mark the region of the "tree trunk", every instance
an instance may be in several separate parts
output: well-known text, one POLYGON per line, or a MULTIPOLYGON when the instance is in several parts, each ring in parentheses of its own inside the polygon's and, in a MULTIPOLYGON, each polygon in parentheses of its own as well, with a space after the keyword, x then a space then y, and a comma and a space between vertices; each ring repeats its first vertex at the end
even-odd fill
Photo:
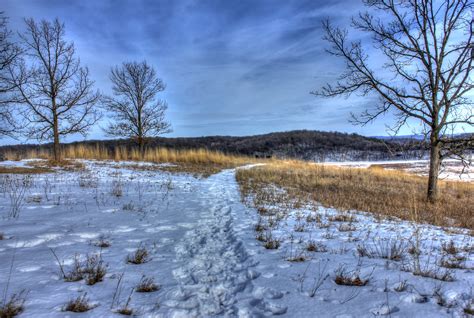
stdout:
POLYGON ((59 138, 58 125, 58 121, 57 116, 54 116, 53 129, 54 141, 53 146, 54 158, 55 162, 60 162, 61 158, 60 147, 59 138))
POLYGON ((438 179, 440 164, 440 148, 437 140, 431 140, 430 155, 429 176, 428 180, 428 184, 427 199, 432 202, 436 201, 438 197, 438 179))
POLYGON ((139 152, 139 154, 140 158, 138 158, 142 161, 144 157, 144 138, 140 136, 138 138, 139 152))

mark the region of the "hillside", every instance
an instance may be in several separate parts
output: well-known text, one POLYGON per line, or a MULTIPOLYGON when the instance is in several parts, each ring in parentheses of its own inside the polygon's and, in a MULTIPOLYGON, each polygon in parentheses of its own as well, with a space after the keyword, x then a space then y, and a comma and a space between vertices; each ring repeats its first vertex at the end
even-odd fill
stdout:
MULTIPOLYGON (((279 132, 260 135, 235 137, 236 136, 215 136, 168 138, 162 137, 150 139, 147 146, 154 147, 158 146, 174 149, 187 149, 202 148, 220 151, 227 153, 259 157, 293 158, 318 161, 370 160, 401 159, 418 158, 423 156, 424 152, 419 142, 408 141, 404 142, 367 137, 356 134, 349 134, 337 132, 331 132, 300 130, 299 131, 279 132)), ((72 143, 76 144, 98 144, 112 150, 118 146, 132 147, 133 143, 127 139, 120 139, 116 140, 95 140, 72 143)), ((12 150, 23 152, 40 146, 31 144, 0 147, 0 153, 12 150)), ((40 147, 49 148, 51 144, 45 144, 40 147)))

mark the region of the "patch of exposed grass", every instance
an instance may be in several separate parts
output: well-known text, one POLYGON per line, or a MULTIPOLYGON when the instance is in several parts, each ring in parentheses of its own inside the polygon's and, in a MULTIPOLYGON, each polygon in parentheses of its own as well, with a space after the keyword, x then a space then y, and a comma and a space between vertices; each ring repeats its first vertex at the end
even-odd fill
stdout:
POLYGON ((128 263, 137 265, 139 264, 143 264, 149 262, 151 259, 148 250, 144 247, 139 246, 136 251, 132 253, 127 256, 126 261, 128 263))
POLYGON ((201 177, 206 178, 221 171, 225 169, 229 169, 234 168, 240 165, 239 163, 219 164, 210 163, 202 164, 197 163, 195 164, 184 163, 180 163, 175 165, 165 166, 160 167, 160 170, 173 173, 182 173, 191 174, 198 178, 201 177))
POLYGON ((75 255, 73 264, 69 271, 66 271, 63 264, 59 259, 59 258, 52 248, 51 251, 56 260, 63 278, 67 282, 76 282, 85 279, 87 285, 94 285, 99 282, 102 282, 107 272, 107 265, 103 262, 101 254, 87 254, 85 260, 81 261, 78 255, 75 255))
POLYGON ((313 241, 309 241, 306 247, 306 250, 312 252, 325 252, 327 251, 327 247, 322 243, 313 241))
POLYGON ((66 171, 79 171, 84 170, 85 166, 84 164, 78 161, 67 159, 68 160, 65 159, 60 161, 56 161, 51 159, 46 159, 48 160, 44 160, 32 161, 28 162, 28 165, 34 168, 43 169, 59 168, 60 169, 66 171))
POLYGON ((337 285, 352 286, 360 286, 358 287, 365 286, 369 282, 369 278, 361 278, 359 273, 358 270, 352 271, 347 271, 345 267, 341 265, 336 271, 334 281, 337 285))
POLYGON ((0 317, 3 318, 11 318, 16 316, 20 314, 24 311, 24 304, 25 300, 24 296, 24 292, 22 292, 18 294, 13 294, 9 299, 9 300, 4 303, 0 301, 0 317))
POLYGON ((129 316, 133 315, 133 309, 126 307, 124 308, 118 309, 116 312, 119 314, 127 316, 129 316))
POLYGON ((67 311, 71 312, 80 313, 86 312, 96 307, 92 305, 91 305, 88 298, 87 297, 87 293, 84 294, 76 298, 71 300, 64 306, 63 311, 67 311))
POLYGON ((160 288, 161 287, 157 284, 155 282, 153 278, 148 278, 150 277, 143 276, 138 284, 135 289, 137 293, 138 292, 145 293, 158 291, 160 288))
POLYGON ((10 167, 0 166, 0 174, 35 174, 48 173, 55 172, 49 168, 45 167, 10 167))
MULTIPOLYGON (((427 178, 398 171, 379 169, 364 169, 328 166, 318 164, 296 161, 275 161, 265 165, 237 171, 237 179, 240 185, 243 198, 252 198, 252 202, 256 208, 276 204, 288 205, 288 203, 300 200, 310 203, 318 202, 327 207, 333 207, 343 211, 355 210, 370 212, 392 217, 444 226, 457 226, 474 230, 474 184, 465 182, 439 181, 440 199, 434 204, 426 200, 426 192, 427 178), (270 189, 284 189, 284 194, 273 195, 269 194, 270 189)), ((334 221, 348 221, 345 216, 334 216, 334 221)))

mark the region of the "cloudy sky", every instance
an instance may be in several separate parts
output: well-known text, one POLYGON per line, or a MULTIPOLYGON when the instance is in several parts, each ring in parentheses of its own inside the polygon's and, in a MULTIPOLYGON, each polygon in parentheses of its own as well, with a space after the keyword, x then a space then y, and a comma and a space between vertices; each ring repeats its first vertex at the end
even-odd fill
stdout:
MULTIPOLYGON (((348 122, 350 111, 356 112, 375 103, 371 98, 325 99, 314 97, 310 92, 335 79, 342 70, 343 62, 326 54, 327 43, 322 41, 321 21, 329 16, 337 25, 348 26, 351 16, 364 9, 359 0, 288 0, 284 1, 266 0, 249 0, 229 1, 217 0, 135 1, 89 0, 75 1, 53 0, 2 0, 1 9, 10 19, 10 28, 20 31, 24 28, 23 18, 48 19, 58 18, 66 24, 66 37, 75 43, 81 62, 89 68, 97 87, 105 93, 110 92, 109 72, 111 67, 124 61, 145 59, 156 68, 157 72, 168 85, 162 96, 169 104, 168 117, 175 131, 167 136, 246 135, 297 129, 325 130, 361 133, 367 135, 387 135, 385 124, 391 123, 389 116, 365 127, 354 126, 348 122)), ((87 138, 102 138, 104 133, 97 127, 87 138)))

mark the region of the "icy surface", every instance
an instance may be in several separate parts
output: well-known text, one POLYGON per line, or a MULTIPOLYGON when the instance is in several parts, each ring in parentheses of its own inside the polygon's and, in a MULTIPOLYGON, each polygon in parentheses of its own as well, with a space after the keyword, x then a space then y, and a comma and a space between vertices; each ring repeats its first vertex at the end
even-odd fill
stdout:
POLYGON ((129 307, 140 317, 261 317, 277 315, 292 317, 463 317, 463 311, 472 301, 474 284, 472 242, 466 231, 455 229, 448 231, 428 225, 417 226, 409 222, 379 219, 365 213, 353 213, 353 222, 330 221, 340 212, 311 205, 288 211, 283 215, 265 216, 259 221, 257 211, 244 205, 241 200, 234 170, 227 170, 205 179, 199 179, 183 174, 173 174, 151 169, 138 169, 122 163, 85 161, 86 171, 59 171, 54 173, 33 175, 17 220, 5 218, 11 207, 9 188, 0 185, 0 232, 5 236, 0 242, 0 292, 8 286, 7 296, 27 290, 25 310, 19 317, 103 317, 120 316, 113 311, 124 305, 131 289, 137 285, 143 276, 152 278, 160 287, 158 291, 147 293, 133 292, 129 307), (100 253, 108 272, 103 281, 91 286, 84 281, 67 282, 63 280, 53 250, 66 272, 72 270, 74 259, 100 253), (407 252, 415 242, 421 251, 421 269, 439 268, 440 273, 446 269, 437 265, 442 261, 443 249, 452 241, 458 251, 456 256, 463 257, 462 268, 449 269, 454 281, 448 281, 413 275, 413 255, 407 252), (279 217, 272 229, 272 236, 280 241, 280 249, 268 250, 256 238, 255 225, 259 222, 266 228, 279 217), (85 293, 95 307, 86 313, 70 313, 62 311, 67 302, 85 293), (361 287, 336 285, 336 272, 342 268, 354 275, 356 270, 368 283, 361 287), (374 256, 384 246, 389 246, 388 242, 399 242, 405 250, 402 259, 391 260, 374 256), (138 265, 127 263, 125 258, 139 248, 146 248, 149 253, 149 261, 138 265), (323 251, 311 252, 306 249, 310 241, 325 247, 323 251), (360 256, 361 247, 366 248, 374 257, 360 256), (117 286, 120 274, 124 274, 119 290, 117 286), (110 243, 109 247, 97 247, 104 241, 110 243))

